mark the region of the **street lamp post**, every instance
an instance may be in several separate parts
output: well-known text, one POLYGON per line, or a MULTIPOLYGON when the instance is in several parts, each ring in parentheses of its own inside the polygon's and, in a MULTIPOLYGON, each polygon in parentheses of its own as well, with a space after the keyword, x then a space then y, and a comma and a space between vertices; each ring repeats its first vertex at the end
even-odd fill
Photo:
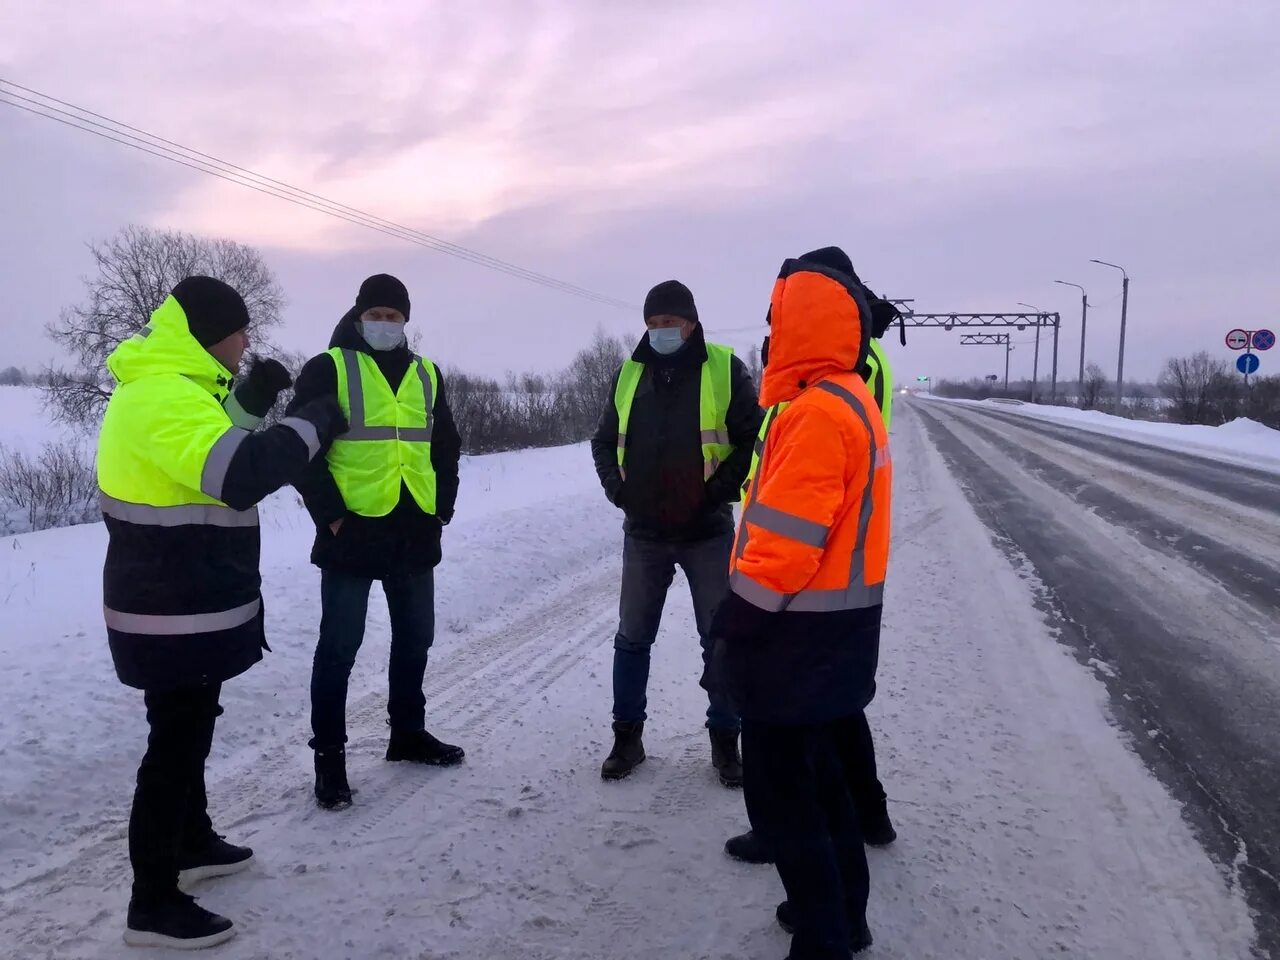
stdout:
POLYGON ((1116 405, 1117 414, 1121 414, 1123 409, 1123 367, 1125 347, 1127 314, 1127 304, 1130 280, 1124 268, 1118 265, 1104 261, 1093 259, 1089 262, 1114 268, 1121 271, 1123 276, 1122 293, 1122 308, 1116 390, 1116 405))
POLYGON ((1082 299, 1081 342, 1079 363, 1078 390, 1082 390, 1085 370, 1085 350, 1088 306, 1087 293, 1084 287, 1078 284, 1059 280, 1055 280, 1056 283, 1073 287, 1081 291, 1082 299))
POLYGON ((1018 302, 1017 305, 1030 308, 1037 314, 1036 319, 1036 330, 1035 349, 1033 363, 1033 376, 1031 394, 1031 402, 1035 403, 1037 398, 1038 390, 1038 363, 1040 339, 1040 321, 1039 314, 1042 312, 1040 308, 1024 302, 1018 302))

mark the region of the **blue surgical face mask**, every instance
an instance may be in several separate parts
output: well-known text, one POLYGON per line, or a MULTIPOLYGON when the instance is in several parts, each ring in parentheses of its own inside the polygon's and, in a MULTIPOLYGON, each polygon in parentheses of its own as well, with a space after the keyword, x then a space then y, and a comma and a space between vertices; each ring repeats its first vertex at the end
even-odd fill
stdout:
POLYGON ((405 341, 404 324, 396 321, 360 320, 359 325, 361 335, 371 348, 376 351, 392 350, 400 346, 405 341))
POLYGON ((648 333, 649 343, 654 351, 661 355, 670 355, 676 353, 685 343, 680 327, 675 327, 650 329, 648 333))

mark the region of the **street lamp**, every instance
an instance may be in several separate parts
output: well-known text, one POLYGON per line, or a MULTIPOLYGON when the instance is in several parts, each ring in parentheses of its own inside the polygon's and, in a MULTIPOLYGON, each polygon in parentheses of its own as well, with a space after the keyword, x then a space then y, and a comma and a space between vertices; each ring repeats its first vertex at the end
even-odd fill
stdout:
POLYGON ((1091 263, 1107 266, 1121 271, 1123 276, 1122 295, 1122 307, 1116 392, 1117 414, 1122 413, 1123 397, 1123 368, 1126 332, 1127 310, 1128 293, 1130 280, 1124 268, 1115 264, 1091 258, 1091 263))
POLYGON ((1023 302, 1018 302, 1017 305, 1030 308, 1037 314, 1036 319, 1036 331, 1035 350, 1033 364, 1033 377, 1031 395, 1031 402, 1035 404, 1038 390, 1038 359, 1040 339, 1040 319, 1039 315, 1043 312, 1039 307, 1023 302))
POLYGON ((1080 385, 1077 389, 1082 389, 1085 369, 1085 348, 1088 304, 1086 289, 1079 284, 1058 280, 1053 281, 1058 284, 1070 286, 1080 290, 1082 297, 1082 315, 1081 340, 1078 381, 1080 385))

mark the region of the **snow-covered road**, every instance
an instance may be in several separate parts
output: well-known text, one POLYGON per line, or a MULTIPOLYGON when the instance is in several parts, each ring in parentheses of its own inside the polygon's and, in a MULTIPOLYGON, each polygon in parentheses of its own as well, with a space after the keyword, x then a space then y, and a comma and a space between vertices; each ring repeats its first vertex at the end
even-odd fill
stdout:
POLYGON ((1187 806, 1188 816, 1217 860, 1234 868, 1262 919, 1259 941, 1269 952, 1280 954, 1280 476, 1081 430, 984 406, 917 401, 906 406, 907 416, 921 421, 967 489, 980 514, 1045 584, 1045 601, 1065 640, 1096 665, 1113 694, 1113 707, 1152 767, 1187 806))
MULTIPOLYGON (((722 840, 745 825, 741 796, 719 787, 709 767, 692 611, 678 578, 655 653, 646 741, 651 759, 630 781, 604 785, 597 776, 608 738, 609 682, 621 540, 617 513, 602 502, 584 447, 470 460, 440 575, 439 637, 428 673, 428 717, 435 729, 469 749, 461 770, 418 770, 382 763, 387 618, 377 602, 352 685, 350 753, 356 805, 339 815, 319 811, 311 801, 306 686, 318 617, 318 576, 306 563, 309 523, 288 496, 266 510, 264 569, 273 655, 227 687, 208 777, 215 825, 259 852, 252 871, 196 889, 205 904, 239 921, 241 935, 216 953, 229 960, 315 958, 776 960, 787 946, 771 915, 782 893, 772 870, 733 863, 721 854, 722 840)), ((879 696, 871 713, 900 843, 871 853, 873 958, 997 960, 1067 956, 1133 960, 1249 957, 1255 930, 1236 873, 1206 854, 1173 794, 1152 775, 1112 716, 1108 687, 1055 636, 1060 629, 1031 565, 1014 566, 976 514, 909 405, 894 428, 897 502, 879 696)), ((0 703, 0 956, 26 959, 118 958, 128 880, 124 834, 131 779, 145 734, 139 695, 116 684, 101 633, 99 575, 104 536, 99 525, 0 539, 0 703)))

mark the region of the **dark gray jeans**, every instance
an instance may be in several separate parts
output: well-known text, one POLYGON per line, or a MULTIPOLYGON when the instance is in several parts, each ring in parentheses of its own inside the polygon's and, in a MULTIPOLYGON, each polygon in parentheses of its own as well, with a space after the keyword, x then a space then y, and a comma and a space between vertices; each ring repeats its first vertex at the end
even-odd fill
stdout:
MULTIPOLYGON (((646 541, 627 536, 625 540, 620 609, 620 625, 615 640, 613 683, 615 721, 640 721, 646 719, 647 687, 650 669, 650 651, 656 639, 666 598, 678 565, 684 572, 690 586, 697 628, 701 640, 705 671, 711 656, 710 628, 713 614, 728 591, 728 570, 734 536, 730 535, 684 545, 646 541)), ((706 725, 711 729, 737 731, 740 720, 723 694, 711 693, 706 725)))

